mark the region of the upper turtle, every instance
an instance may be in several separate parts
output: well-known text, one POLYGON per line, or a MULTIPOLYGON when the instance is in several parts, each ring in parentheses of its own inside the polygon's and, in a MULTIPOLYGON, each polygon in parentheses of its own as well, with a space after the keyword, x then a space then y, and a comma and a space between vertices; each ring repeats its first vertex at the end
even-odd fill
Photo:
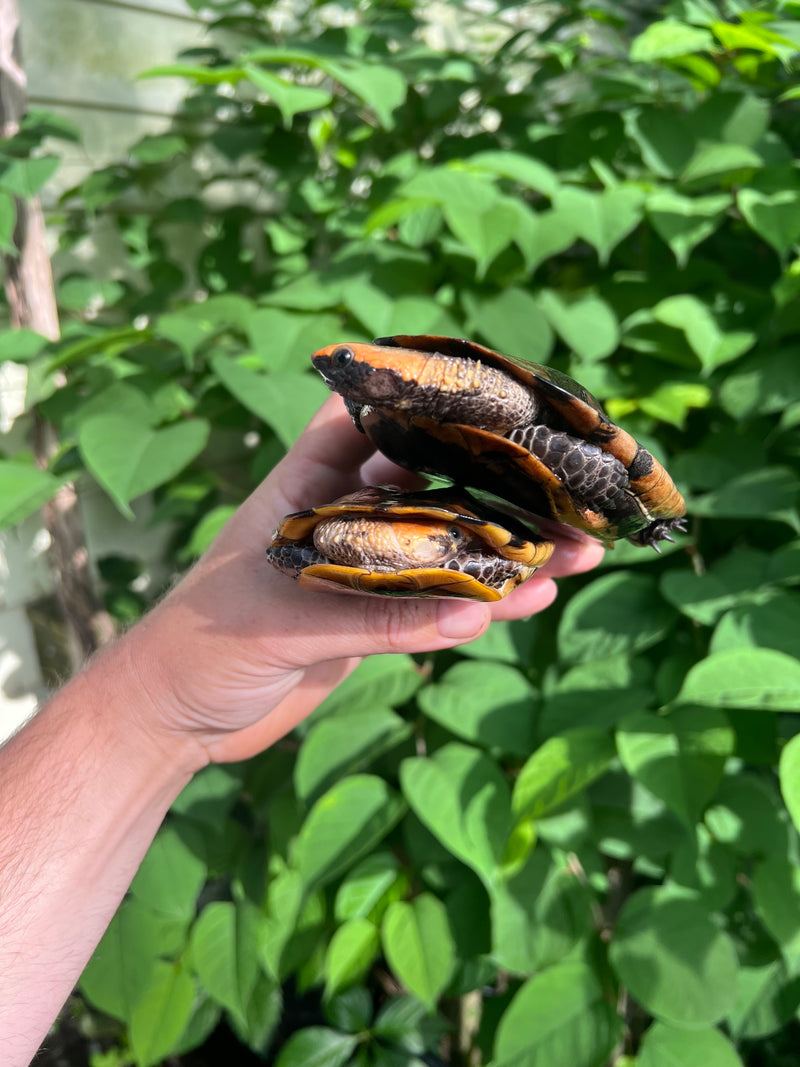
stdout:
POLYGON ((529 512, 571 524, 607 542, 626 536, 636 544, 657 546, 660 539, 671 540, 671 531, 682 529, 685 502, 663 466, 625 430, 613 423, 596 399, 578 383, 554 369, 500 354, 468 340, 425 335, 378 338, 373 344, 351 343, 330 345, 313 354, 312 361, 331 389, 341 394, 357 427, 368 435, 377 448, 400 466, 447 476, 460 485, 484 489, 529 512))

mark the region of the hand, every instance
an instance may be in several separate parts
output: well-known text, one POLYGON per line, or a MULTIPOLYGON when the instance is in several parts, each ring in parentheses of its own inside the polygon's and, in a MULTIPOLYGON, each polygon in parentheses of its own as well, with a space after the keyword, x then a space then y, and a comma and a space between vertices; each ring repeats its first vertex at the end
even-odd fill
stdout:
POLYGON ((309 592, 267 564, 264 551, 274 528, 285 514, 330 501, 366 483, 407 481, 411 477, 375 454, 368 440, 355 429, 339 397, 327 400, 291 451, 238 510, 204 556, 166 599, 118 644, 148 699, 142 703, 137 716, 149 739, 179 749, 191 772, 209 761, 235 761, 254 755, 291 730, 367 655, 393 652, 410 653, 450 647, 477 638, 493 619, 517 619, 545 609, 556 597, 554 578, 590 569, 603 557, 602 545, 573 531, 555 532, 556 548, 549 564, 504 600, 489 605, 460 601, 399 599, 309 592))

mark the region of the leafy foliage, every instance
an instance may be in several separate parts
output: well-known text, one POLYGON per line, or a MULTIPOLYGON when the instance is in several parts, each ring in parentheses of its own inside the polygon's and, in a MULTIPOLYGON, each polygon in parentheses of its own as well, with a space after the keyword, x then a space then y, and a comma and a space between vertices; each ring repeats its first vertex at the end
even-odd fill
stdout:
MULTIPOLYGON (((241 1040, 282 1066, 482 1061, 500 1065, 720 1064, 793 1062, 800 1000, 800 772, 794 715, 800 708, 800 477, 800 318, 797 313, 800 188, 792 149, 799 141, 796 4, 673 1, 662 8, 604 4, 500 5, 492 16, 459 7, 450 36, 410 4, 362 4, 332 21, 328 7, 307 7, 279 31, 266 4, 201 3, 218 13, 219 41, 150 76, 181 76, 191 90, 170 134, 142 139, 126 160, 91 175, 61 203, 61 256, 79 249, 83 268, 59 278, 65 337, 54 346, 26 333, 0 337, 1 356, 29 367, 29 405, 57 425, 62 446, 48 473, 33 468, 23 451, 0 461, 2 520, 11 524, 38 507, 65 477, 93 478, 126 515, 137 494, 155 492, 157 520, 172 522, 175 565, 200 552, 253 482, 269 470, 325 393, 306 359, 322 343, 402 332, 456 333, 566 370, 602 399, 611 414, 666 459, 690 503, 691 536, 660 559, 625 544, 608 553, 601 575, 568 581, 546 619, 497 626, 476 644, 428 658, 380 657, 363 665, 297 732, 299 751, 275 750, 245 766, 208 768, 183 793, 82 981, 87 1000, 124 1024, 131 1056, 142 1067, 199 1045, 223 1016, 241 1040), (125 255, 113 277, 93 259, 92 235, 111 228, 125 255)), ((33 193, 51 169, 23 135, 7 148, 0 172, 0 239, 9 247, 15 196, 33 193)))

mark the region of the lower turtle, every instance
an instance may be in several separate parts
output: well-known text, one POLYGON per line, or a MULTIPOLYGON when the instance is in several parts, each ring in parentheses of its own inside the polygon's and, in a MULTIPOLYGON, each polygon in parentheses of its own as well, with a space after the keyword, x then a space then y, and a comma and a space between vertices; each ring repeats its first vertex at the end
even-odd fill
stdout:
POLYGON ((393 486, 368 486, 330 503, 286 516, 275 531, 266 555, 272 564, 307 588, 401 597, 453 597, 488 602, 500 600, 530 577, 551 557, 555 543, 533 533, 520 523, 480 502, 464 491, 438 489, 408 494, 393 486))

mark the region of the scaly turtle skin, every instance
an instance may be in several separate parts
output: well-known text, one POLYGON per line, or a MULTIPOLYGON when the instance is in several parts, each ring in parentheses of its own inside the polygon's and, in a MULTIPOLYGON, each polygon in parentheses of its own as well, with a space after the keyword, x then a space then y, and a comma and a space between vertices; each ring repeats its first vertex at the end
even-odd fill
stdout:
POLYGON ((531 576, 552 554, 554 542, 540 539, 512 519, 497 514, 465 494, 457 495, 450 489, 407 494, 394 487, 367 487, 327 505, 286 516, 275 532, 266 556, 274 566, 295 578, 306 588, 341 589, 354 592, 411 597, 457 597, 489 602, 499 600, 531 576))
POLYGON ((459 484, 486 490, 531 513, 571 524, 606 542, 627 536, 634 544, 658 546, 658 541, 683 528, 685 502, 663 466, 627 432, 612 422, 596 399, 571 378, 551 368, 505 356, 470 341, 446 337, 401 335, 377 339, 373 344, 354 343, 330 345, 316 352, 311 359, 329 386, 341 395, 357 427, 368 435, 378 449, 402 467, 447 476, 459 484))

